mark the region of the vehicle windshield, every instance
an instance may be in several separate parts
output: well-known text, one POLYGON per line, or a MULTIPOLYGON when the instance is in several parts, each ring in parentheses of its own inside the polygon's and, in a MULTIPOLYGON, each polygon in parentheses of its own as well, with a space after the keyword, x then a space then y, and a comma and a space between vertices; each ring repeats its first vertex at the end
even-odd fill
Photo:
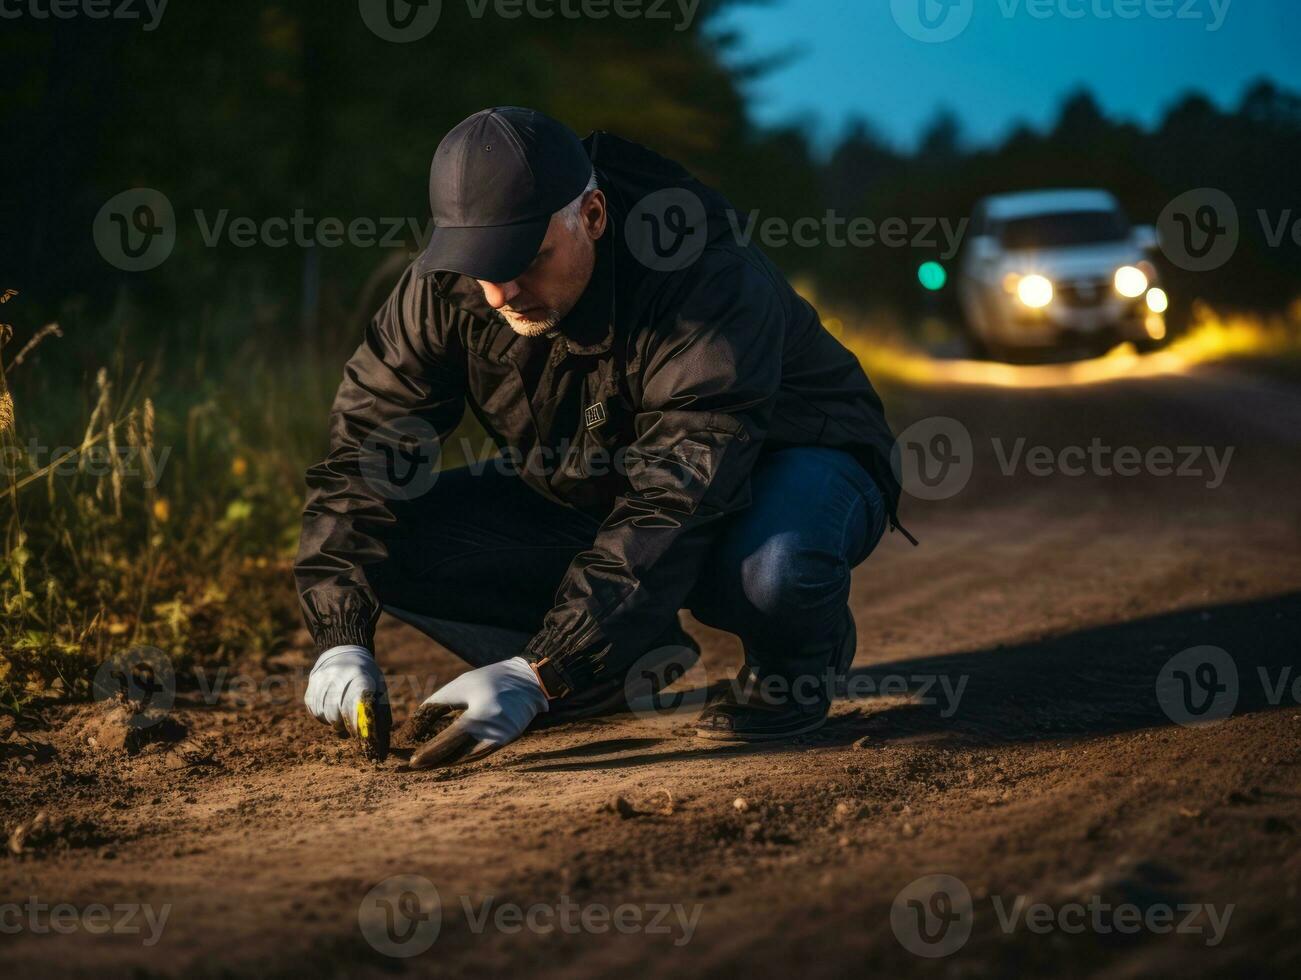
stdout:
POLYGON ((1002 224, 1000 237, 1003 247, 1009 250, 1022 250, 1077 246, 1120 241, 1126 238, 1129 232, 1128 223, 1122 214, 1116 211, 1098 210, 1042 214, 1009 220, 1002 224))

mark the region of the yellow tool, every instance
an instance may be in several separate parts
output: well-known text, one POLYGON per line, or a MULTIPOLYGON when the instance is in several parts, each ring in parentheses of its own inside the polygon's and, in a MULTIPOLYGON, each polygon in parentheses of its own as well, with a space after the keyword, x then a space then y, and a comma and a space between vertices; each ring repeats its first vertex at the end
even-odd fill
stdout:
POLYGON ((386 701, 378 701, 374 692, 365 692, 358 701, 356 710, 355 729, 361 756, 365 761, 382 762, 389 752, 391 725, 391 714, 389 706, 386 701))

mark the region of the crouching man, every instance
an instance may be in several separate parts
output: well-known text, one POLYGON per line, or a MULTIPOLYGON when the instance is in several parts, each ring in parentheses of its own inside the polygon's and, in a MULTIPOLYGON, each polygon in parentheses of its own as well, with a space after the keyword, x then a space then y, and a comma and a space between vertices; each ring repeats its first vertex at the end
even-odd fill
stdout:
POLYGON ((389 721, 385 683, 374 654, 375 625, 382 609, 423 629, 474 667, 433 694, 419 713, 439 734, 413 756, 414 766, 442 765, 479 758, 519 737, 538 716, 577 717, 620 708, 629 667, 658 650, 696 649, 677 623, 680 608, 743 640, 746 679, 706 709, 696 728, 705 739, 774 740, 813 731, 826 720, 833 688, 822 679, 845 672, 855 653, 855 625, 847 603, 851 573, 894 522, 899 489, 889 463, 893 440, 879 399, 860 366, 761 252, 731 235, 727 201, 672 161, 606 133, 583 139, 538 111, 509 107, 480 111, 454 128, 436 149, 431 174, 432 236, 371 324, 347 366, 330 415, 330 454, 311 469, 296 576, 304 614, 319 653, 305 697, 311 714, 341 732, 377 739, 386 752, 389 721), (468 407, 502 452, 520 464, 441 469, 438 453, 468 407))

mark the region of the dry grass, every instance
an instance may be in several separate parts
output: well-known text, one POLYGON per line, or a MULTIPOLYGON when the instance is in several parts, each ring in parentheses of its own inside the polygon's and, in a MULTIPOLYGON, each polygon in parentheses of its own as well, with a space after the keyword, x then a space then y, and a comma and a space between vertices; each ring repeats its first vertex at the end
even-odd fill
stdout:
POLYGON ((94 379, 86 424, 74 446, 45 450, 39 422, 51 413, 22 399, 24 372, 37 368, 37 348, 63 336, 53 323, 17 346, 11 337, 0 340, 0 613, 0 711, 19 713, 44 700, 85 697, 96 666, 114 654, 145 645, 161 648, 182 673, 189 666, 272 652, 296 620, 289 568, 301 500, 298 489, 302 455, 271 439, 250 447, 240 433, 247 429, 266 429, 268 419, 251 417, 259 411, 271 417, 293 403, 236 401, 233 409, 218 400, 175 390, 161 392, 169 408, 160 408, 135 377, 123 381, 102 368, 94 379), (18 347, 14 358, 5 360, 6 347, 18 347))

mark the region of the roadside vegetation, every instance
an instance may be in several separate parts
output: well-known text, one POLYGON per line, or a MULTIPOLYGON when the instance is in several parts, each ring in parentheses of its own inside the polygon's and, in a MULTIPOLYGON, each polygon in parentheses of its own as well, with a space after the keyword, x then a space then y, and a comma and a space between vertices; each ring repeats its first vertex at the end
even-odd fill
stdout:
POLYGON ((0 559, 0 711, 19 714, 38 697, 77 698, 86 696, 96 665, 115 653, 146 644, 163 650, 181 672, 194 665, 269 654, 284 643, 297 618, 289 572, 297 532, 303 465, 310 452, 308 430, 324 433, 323 412, 332 383, 316 363, 276 367, 250 350, 224 370, 197 363, 165 370, 160 358, 140 357, 121 328, 116 349, 104 367, 54 383, 36 383, 70 364, 55 348, 81 340, 52 323, 26 338, 8 332, 0 349, 0 460, 3 466, 2 548, 0 559))

